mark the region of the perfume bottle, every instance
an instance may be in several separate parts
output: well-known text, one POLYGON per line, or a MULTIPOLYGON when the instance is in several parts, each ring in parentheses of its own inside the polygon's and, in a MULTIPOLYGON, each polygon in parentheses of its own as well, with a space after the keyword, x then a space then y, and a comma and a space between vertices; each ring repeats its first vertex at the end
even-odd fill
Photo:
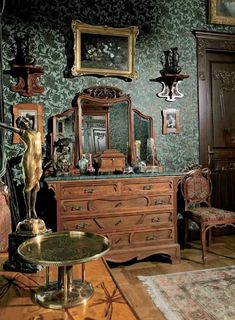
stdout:
POLYGON ((87 168, 87 172, 92 175, 93 174, 95 173, 95 169, 92 163, 92 155, 90 152, 89 157, 87 168))

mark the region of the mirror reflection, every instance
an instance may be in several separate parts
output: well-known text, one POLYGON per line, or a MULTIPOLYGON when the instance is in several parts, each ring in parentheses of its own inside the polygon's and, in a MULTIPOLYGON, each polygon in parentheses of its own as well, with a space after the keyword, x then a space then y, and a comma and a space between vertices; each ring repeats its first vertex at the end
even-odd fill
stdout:
POLYGON ((148 142, 150 138, 153 138, 153 122, 152 117, 142 114, 139 110, 135 109, 133 109, 134 117, 134 138, 135 142, 136 140, 140 141, 140 146, 141 144, 140 151, 140 159, 149 162, 149 157, 148 142))
POLYGON ((57 170, 63 172, 68 170, 70 165, 74 163, 75 134, 74 128, 75 122, 75 113, 73 108, 67 110, 61 114, 57 115, 53 117, 53 140, 52 138, 53 159, 57 170))
POLYGON ((128 155, 129 140, 129 135, 128 106, 128 102, 126 101, 122 101, 124 102, 114 103, 112 106, 110 110, 110 148, 118 150, 126 155, 128 155))
POLYGON ((99 153, 103 151, 108 148, 107 140, 106 121, 106 116, 99 115, 101 116, 84 115, 83 117, 82 128, 82 137, 83 137, 82 141, 84 153, 89 153, 94 154, 99 153))
POLYGON ((112 87, 92 87, 84 90, 82 93, 78 95, 77 103, 78 111, 78 143, 79 147, 78 152, 78 159, 80 159, 83 153, 91 153, 95 157, 106 149, 115 149, 124 154, 130 159, 133 155, 130 153, 133 136, 131 118, 131 102, 129 96, 123 93, 120 89, 112 87))

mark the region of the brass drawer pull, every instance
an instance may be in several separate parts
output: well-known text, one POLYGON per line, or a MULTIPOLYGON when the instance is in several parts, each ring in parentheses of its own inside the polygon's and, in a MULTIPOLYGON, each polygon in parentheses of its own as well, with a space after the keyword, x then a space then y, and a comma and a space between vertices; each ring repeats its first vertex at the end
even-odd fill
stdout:
POLYGON ((88 189, 84 189, 84 193, 93 193, 94 191, 94 189, 92 188, 86 188, 88 189))
POLYGON ((70 207, 71 211, 81 211, 79 210, 83 209, 83 207, 79 205, 74 205, 70 207))
POLYGON ((119 220, 115 223, 115 226, 120 225, 118 224, 122 223, 122 220, 121 219, 119 220))
POLYGON ((120 206, 122 206, 122 202, 118 202, 115 206, 116 208, 120 206))
POLYGON ((90 225, 83 223, 78 223, 80 224, 76 224, 75 227, 76 230, 81 229, 85 229, 90 225))
POLYGON ((160 201, 159 199, 155 201, 155 205, 160 205, 164 204, 164 200, 161 199, 160 201))
POLYGON ((157 235, 153 234, 148 234, 150 235, 146 235, 146 241, 152 241, 157 239, 158 238, 157 235))
POLYGON ((152 217, 152 221, 153 223, 158 222, 156 223, 160 222, 160 218, 158 217, 154 217, 153 219, 152 217))
POLYGON ((143 190, 151 190, 152 188, 152 186, 150 185, 145 185, 143 188, 143 190))

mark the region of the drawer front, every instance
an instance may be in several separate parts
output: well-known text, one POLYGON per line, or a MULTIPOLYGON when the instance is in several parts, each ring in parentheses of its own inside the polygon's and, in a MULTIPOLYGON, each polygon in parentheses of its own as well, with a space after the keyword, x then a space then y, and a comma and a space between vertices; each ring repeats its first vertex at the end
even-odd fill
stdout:
POLYGON ((134 227, 132 226, 138 225, 139 221, 143 220, 141 216, 142 215, 133 215, 135 216, 119 217, 112 217, 98 218, 100 217, 93 218, 89 218, 69 220, 63 220, 63 226, 64 230, 72 231, 73 230, 78 230, 82 231, 83 230, 88 231, 99 232, 103 230, 104 231, 121 231, 124 229, 130 229, 134 227))
POLYGON ((83 199, 73 200, 61 200, 61 214, 63 215, 84 213, 91 212, 115 212, 113 211, 121 212, 127 210, 135 210, 139 208, 143 210, 143 209, 147 208, 152 207, 160 208, 167 205, 167 208, 172 209, 173 207, 172 195, 160 195, 158 196, 144 196, 116 197, 118 198, 113 197, 92 199, 88 200, 83 199))
POLYGON ((155 243, 159 243, 159 241, 168 240, 172 240, 173 238, 173 229, 169 228, 168 229, 152 230, 153 231, 143 232, 135 232, 132 237, 132 241, 130 241, 134 244, 139 243, 144 243, 148 244, 155 243))
POLYGON ((121 186, 121 191, 123 195, 128 194, 142 194, 161 193, 168 193, 172 191, 173 185, 171 180, 170 179, 162 180, 156 180, 153 179, 144 181, 123 182, 121 186))
POLYGON ((166 225, 171 226, 173 225, 173 211, 169 211, 169 212, 156 213, 148 214, 145 215, 144 218, 142 225, 142 227, 150 227, 148 226, 155 227, 161 227, 166 225))
POLYGON ((63 220, 63 230, 69 230, 67 231, 77 230, 81 230, 98 232, 102 230, 105 231, 115 231, 119 232, 125 229, 128 230, 135 228, 149 228, 155 227, 157 228, 165 226, 171 226, 173 219, 173 212, 164 212, 160 213, 143 214, 141 213, 133 215, 104 217, 83 218, 63 220))
POLYGON ((84 184, 76 183, 77 184, 73 184, 69 185, 69 184, 61 186, 61 198, 64 199, 82 197, 86 197, 92 198, 103 195, 108 196, 117 195, 118 193, 118 186, 116 183, 98 184, 93 184, 95 183, 90 184, 88 183, 84 184))
POLYGON ((118 232, 124 230, 124 229, 129 230, 133 230, 133 228, 137 229, 150 228, 157 228, 165 226, 172 226, 173 212, 162 212, 164 213, 142 214, 140 213, 135 215, 110 217, 94 218, 95 222, 99 226, 104 230, 114 230, 118 232))
POLYGON ((131 245, 146 245, 144 246, 153 245, 160 245, 160 244, 165 242, 170 243, 172 242, 174 237, 174 233, 173 229, 169 228, 170 229, 162 229, 155 231, 156 230, 137 232, 130 232, 115 234, 108 234, 108 236, 112 243, 112 248, 119 247, 123 247, 127 246, 128 247, 131 245))

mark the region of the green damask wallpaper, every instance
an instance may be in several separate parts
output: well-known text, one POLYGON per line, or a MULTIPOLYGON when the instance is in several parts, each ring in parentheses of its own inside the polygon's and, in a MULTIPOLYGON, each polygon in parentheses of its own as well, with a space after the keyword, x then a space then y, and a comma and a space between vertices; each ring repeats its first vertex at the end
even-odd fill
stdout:
MULTIPOLYGON (((154 120, 154 131, 158 158, 168 171, 181 171, 187 164, 198 161, 198 126, 197 81, 196 40, 192 30, 205 30, 227 32, 235 32, 234 28, 227 26, 212 25, 208 23, 208 1, 204 0, 118 0, 82 0, 78 1, 70 0, 33 1, 25 0, 7 0, 3 18, 3 45, 4 94, 6 122, 12 123, 12 106, 17 103, 24 102, 32 102, 42 104, 44 108, 44 129, 47 134, 47 121, 49 117, 70 107, 72 100, 76 93, 90 86, 106 84, 120 88, 131 96, 135 108, 139 109, 141 112, 152 116, 154 120), (71 28, 71 22, 74 18, 90 24, 99 25, 106 25, 117 27, 138 26, 140 30, 136 45, 136 67, 139 79, 128 82, 113 77, 101 78, 92 76, 72 77, 70 70, 73 63, 73 36, 71 28), (44 74, 40 79, 40 83, 45 89, 44 93, 25 98, 14 92, 10 92, 10 86, 16 83, 16 79, 11 76, 9 63, 14 57, 13 49, 16 36, 24 36, 30 34, 36 42, 36 64, 44 67, 44 74), (162 68, 160 61, 163 51, 172 47, 178 47, 180 55, 180 65, 185 73, 189 74, 189 78, 184 80, 179 86, 180 91, 184 94, 183 98, 173 102, 167 102, 155 95, 161 91, 161 84, 149 81, 160 76, 159 72, 162 68), (177 108, 180 112, 180 134, 163 135, 161 111, 167 108, 177 108)), ((16 158, 22 154, 22 146, 11 144, 11 133, 6 133, 6 150, 8 158, 16 158)), ((20 172, 18 167, 14 166, 16 180, 20 180, 20 172)))

